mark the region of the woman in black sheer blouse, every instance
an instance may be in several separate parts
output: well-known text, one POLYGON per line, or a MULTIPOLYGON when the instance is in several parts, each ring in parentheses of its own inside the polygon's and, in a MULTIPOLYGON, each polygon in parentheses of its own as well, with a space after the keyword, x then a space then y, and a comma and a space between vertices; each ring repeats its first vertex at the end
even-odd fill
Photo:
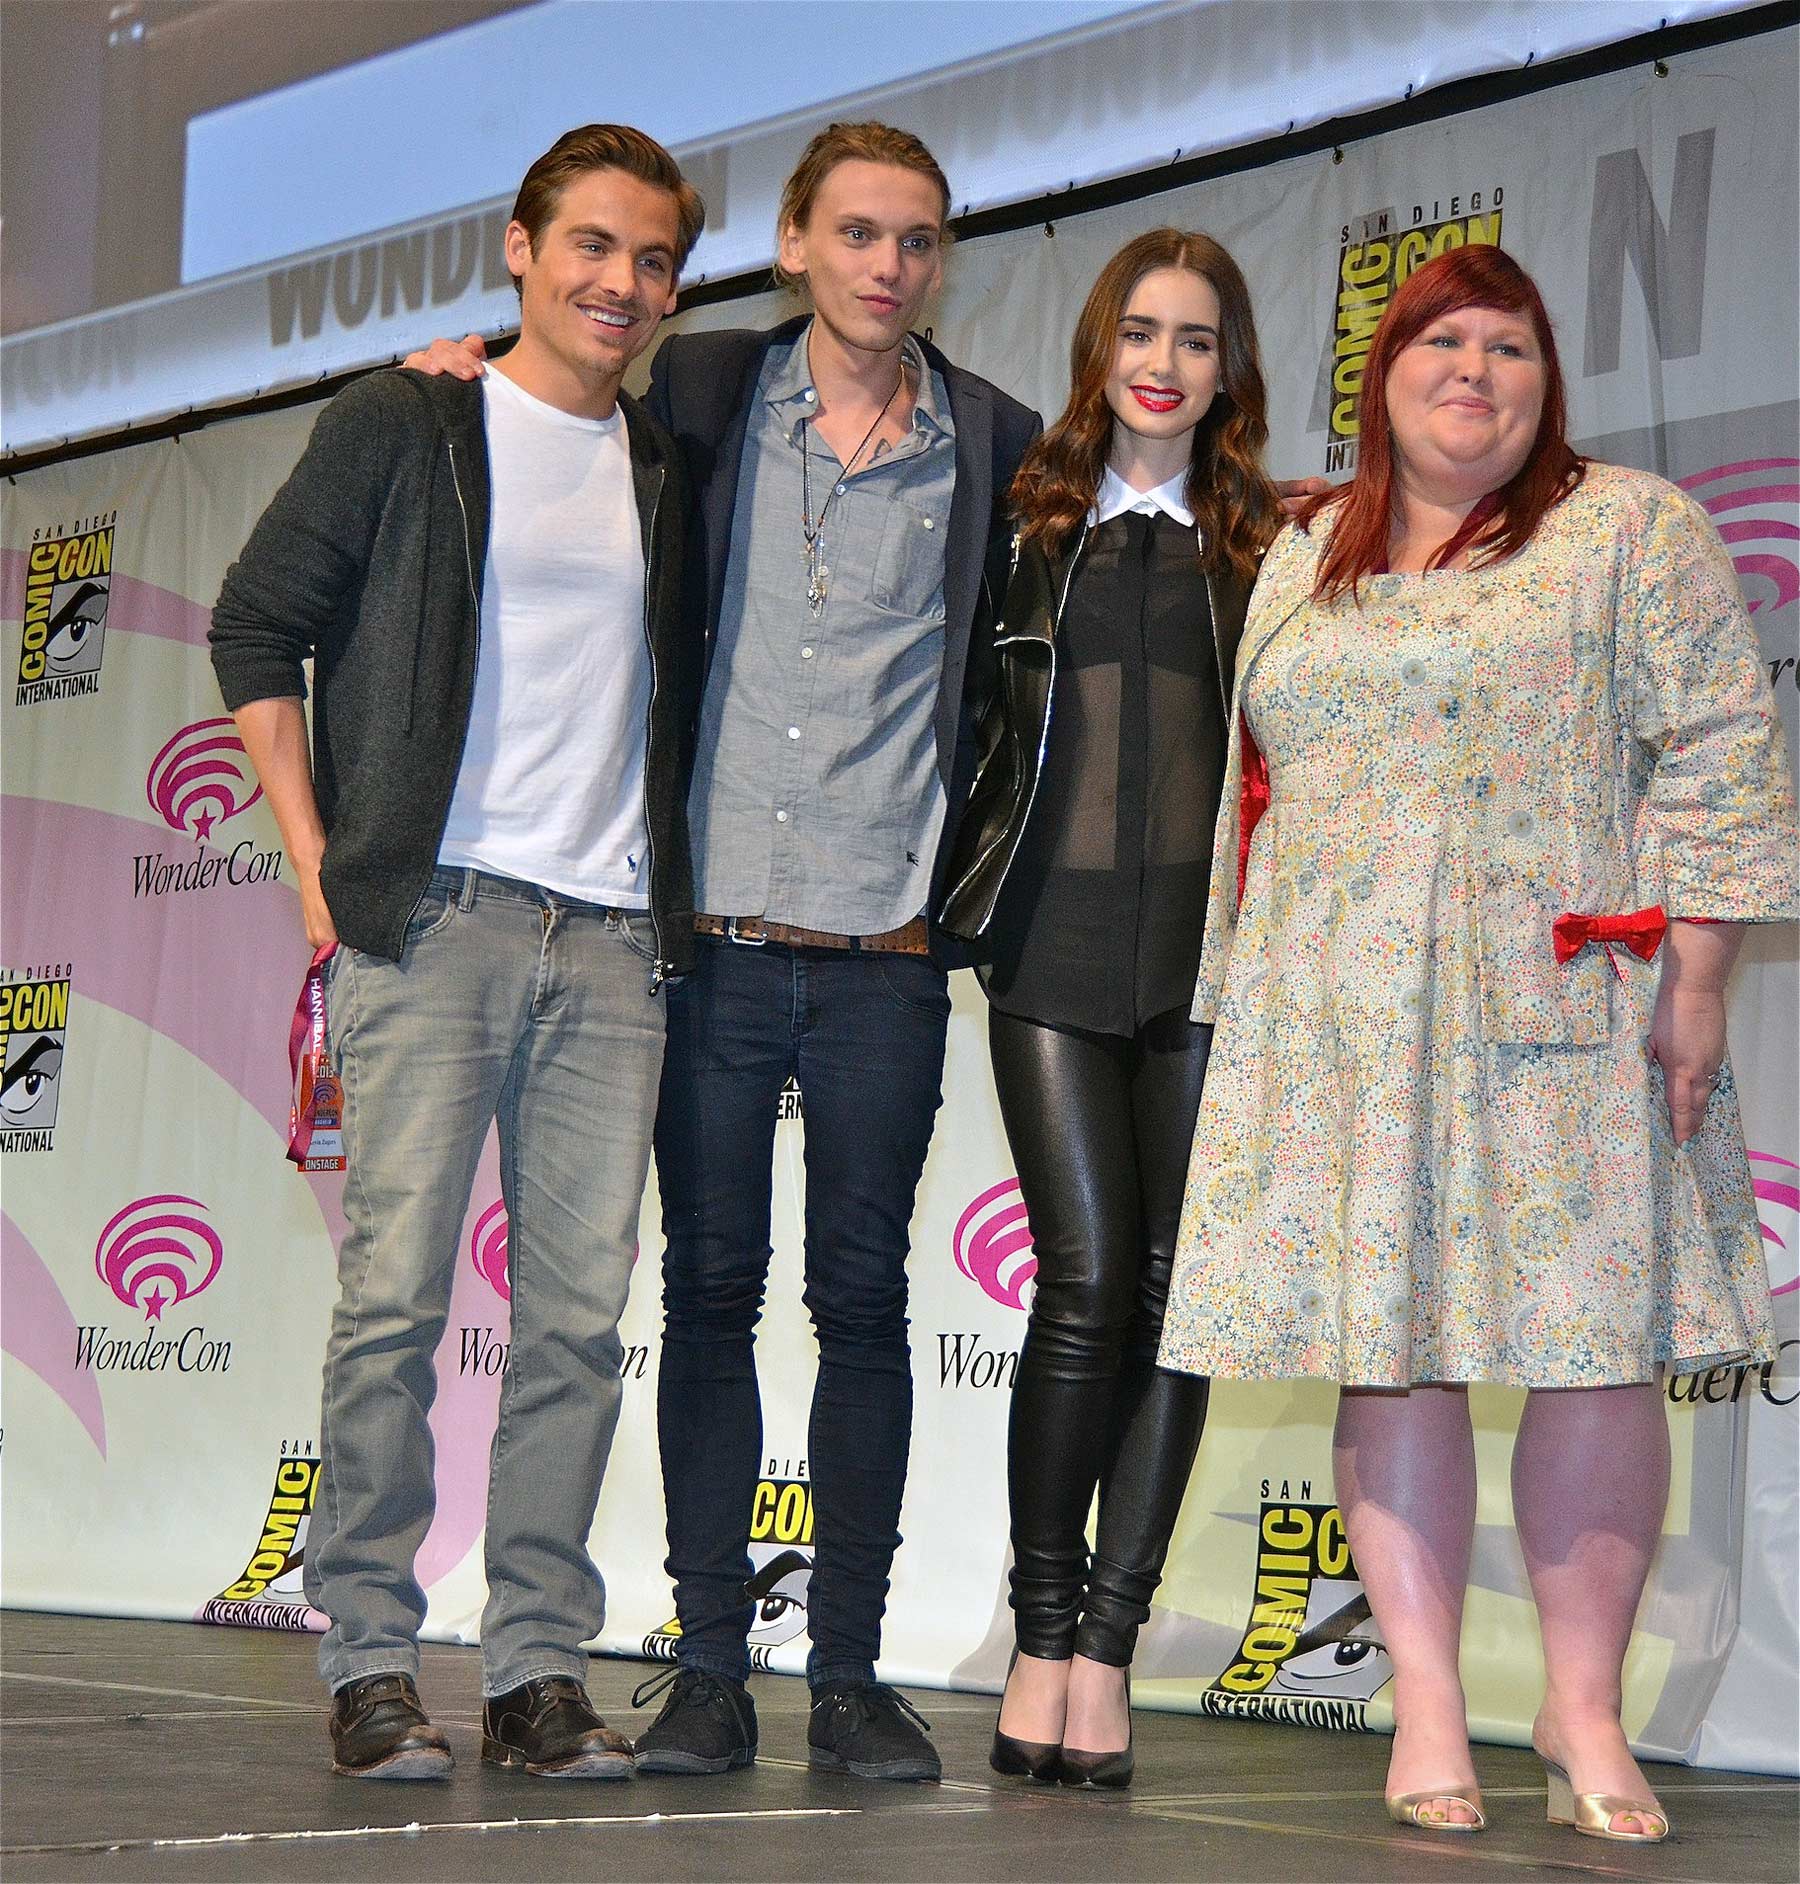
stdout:
POLYGON ((1006 604, 972 683, 982 693, 980 774, 958 835, 943 926, 981 943, 995 1082, 1036 1244, 1036 1292, 1011 1406, 1009 1474, 1017 1646, 991 1757, 997 1770, 1073 1784, 1127 1784, 1131 1769, 1128 1668, 1160 1574, 1205 1417, 1207 1384, 1154 1366, 1210 1030, 1188 1019, 1200 948, 1237 640, 1257 560, 1280 519, 1276 494, 1260 469, 1266 402, 1247 288, 1232 258, 1207 236, 1162 228, 1134 239, 1102 269, 1076 326, 1068 407, 1029 453, 1011 492, 1017 523, 1010 569, 993 572, 1006 604), (1101 1498, 1091 1557, 1086 1522, 1097 1486, 1101 1498))

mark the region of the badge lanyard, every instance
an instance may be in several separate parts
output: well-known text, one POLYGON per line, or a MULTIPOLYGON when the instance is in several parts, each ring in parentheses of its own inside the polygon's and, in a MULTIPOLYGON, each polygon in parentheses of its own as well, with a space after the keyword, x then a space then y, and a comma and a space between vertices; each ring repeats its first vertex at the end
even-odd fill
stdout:
POLYGON ((290 1112, 290 1137, 285 1156, 304 1172, 343 1171, 347 1166, 342 1133, 342 1087, 333 1070, 327 1048, 325 974, 338 945, 334 942, 322 945, 314 952, 305 976, 290 1027, 289 1060, 294 1095, 290 1112))

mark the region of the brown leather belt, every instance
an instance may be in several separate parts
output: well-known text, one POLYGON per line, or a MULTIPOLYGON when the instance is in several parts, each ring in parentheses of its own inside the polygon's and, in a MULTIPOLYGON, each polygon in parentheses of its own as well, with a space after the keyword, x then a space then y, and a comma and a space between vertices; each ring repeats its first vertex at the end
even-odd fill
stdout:
POLYGON ((695 916, 695 932, 746 946, 761 946, 769 942, 795 947, 839 949, 855 953, 893 953, 928 956, 930 952, 928 924, 922 915, 899 928, 878 934, 857 936, 812 930, 757 918, 728 918, 702 913, 695 916))

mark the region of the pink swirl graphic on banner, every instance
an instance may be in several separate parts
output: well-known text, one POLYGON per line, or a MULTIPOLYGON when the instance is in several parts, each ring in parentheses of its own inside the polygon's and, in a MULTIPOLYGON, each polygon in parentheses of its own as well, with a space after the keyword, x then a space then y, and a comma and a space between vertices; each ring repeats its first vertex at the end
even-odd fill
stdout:
POLYGON ((1766 458, 1720 465, 1679 480, 1680 487, 1690 492, 1712 516, 1744 588, 1749 611, 1783 608, 1800 596, 1800 504, 1800 458, 1766 458))
POLYGON ((470 1246, 473 1265, 502 1300, 510 1301, 510 1284, 508 1272, 508 1221, 503 1201, 495 1201, 477 1220, 471 1235, 470 1246))
POLYGON ((953 1254, 957 1270, 977 1283, 990 1298, 1010 1308, 1024 1309, 1024 1290, 1035 1275, 1037 1266, 1026 1209, 1016 1177, 994 1185, 977 1196, 958 1218, 953 1234, 953 1254))
MULTIPOLYGON (((1772 1172, 1762 1173, 1757 1166, 1772 1166, 1786 1172, 1800 1174, 1800 1165, 1789 1159, 1753 1150, 1748 1154, 1752 1163, 1753 1191, 1760 1204, 1778 1206, 1791 1217, 1800 1212, 1800 1183, 1772 1172)), ((1790 1249, 1789 1242, 1764 1218, 1759 1222, 1764 1241, 1788 1253, 1790 1263, 1794 1262, 1796 1253, 1790 1249)), ((1779 1296, 1800 1290, 1800 1274, 1795 1274, 1772 1288, 1772 1295, 1779 1296)))
POLYGON ((165 1309, 203 1291, 214 1279, 222 1262, 223 1248, 219 1235, 203 1218, 168 1207, 183 1206, 203 1214, 207 1206, 178 1193, 142 1197, 115 1214, 102 1231, 96 1246, 96 1271, 119 1301, 130 1308, 142 1307, 147 1321, 159 1321, 165 1309))
POLYGON ((229 716, 194 722, 174 734, 152 761, 146 780, 146 796, 152 807, 171 829, 204 840, 215 824, 224 822, 250 807, 261 795, 261 787, 254 782, 243 744, 229 716))

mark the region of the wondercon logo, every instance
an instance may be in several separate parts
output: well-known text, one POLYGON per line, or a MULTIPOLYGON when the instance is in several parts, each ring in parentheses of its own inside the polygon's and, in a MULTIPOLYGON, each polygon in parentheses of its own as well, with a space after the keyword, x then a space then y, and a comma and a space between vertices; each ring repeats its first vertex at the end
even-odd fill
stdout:
POLYGON ((1800 1274, 1795 1273, 1800 1250, 1795 1247, 1796 1218, 1800 1213, 1800 1165, 1776 1155, 1752 1150, 1749 1154, 1752 1168, 1752 1189, 1758 1201, 1761 1234, 1765 1244, 1785 1252, 1785 1279, 1776 1281, 1771 1292, 1775 1297, 1800 1291, 1800 1274), (1785 1237, 1768 1221, 1773 1214, 1783 1218, 1789 1233, 1785 1237))
MULTIPOLYGON (((502 1300, 510 1301, 510 1282, 508 1264, 509 1225, 503 1200, 497 1200, 486 1209, 477 1220, 471 1235, 470 1252, 474 1268, 490 1285, 502 1300)), ((641 1251, 635 1244, 632 1259, 635 1264, 641 1251)))
POLYGON ((508 1221, 503 1201, 496 1201, 483 1212, 476 1222, 471 1237, 470 1250, 474 1267, 502 1300, 510 1301, 510 1284, 508 1270, 508 1221))
POLYGON ((163 746, 149 768, 145 790, 149 803, 171 830, 200 839, 208 838, 215 824, 224 822, 250 807, 262 794, 249 772, 244 746, 230 717, 217 717, 186 725, 163 746))
POLYGON ((1016 1177, 1002 1181, 979 1194, 960 1215, 953 1233, 953 1254, 957 1270, 978 1284, 992 1300, 1014 1309, 1024 1309, 1024 1291, 1036 1272, 1036 1261, 1026 1209, 1016 1177))
POLYGON ((203 1218, 207 1207, 192 1198, 171 1193, 142 1197, 118 1212, 99 1234, 95 1257, 97 1274, 124 1306, 143 1309, 146 1321, 159 1321, 165 1309, 205 1290, 217 1274, 224 1250, 218 1232, 203 1218))
POLYGON ((1721 465, 1679 480, 1680 484, 1707 510, 1729 550, 1750 611, 1782 609, 1800 595, 1800 458, 1762 458, 1721 465))

